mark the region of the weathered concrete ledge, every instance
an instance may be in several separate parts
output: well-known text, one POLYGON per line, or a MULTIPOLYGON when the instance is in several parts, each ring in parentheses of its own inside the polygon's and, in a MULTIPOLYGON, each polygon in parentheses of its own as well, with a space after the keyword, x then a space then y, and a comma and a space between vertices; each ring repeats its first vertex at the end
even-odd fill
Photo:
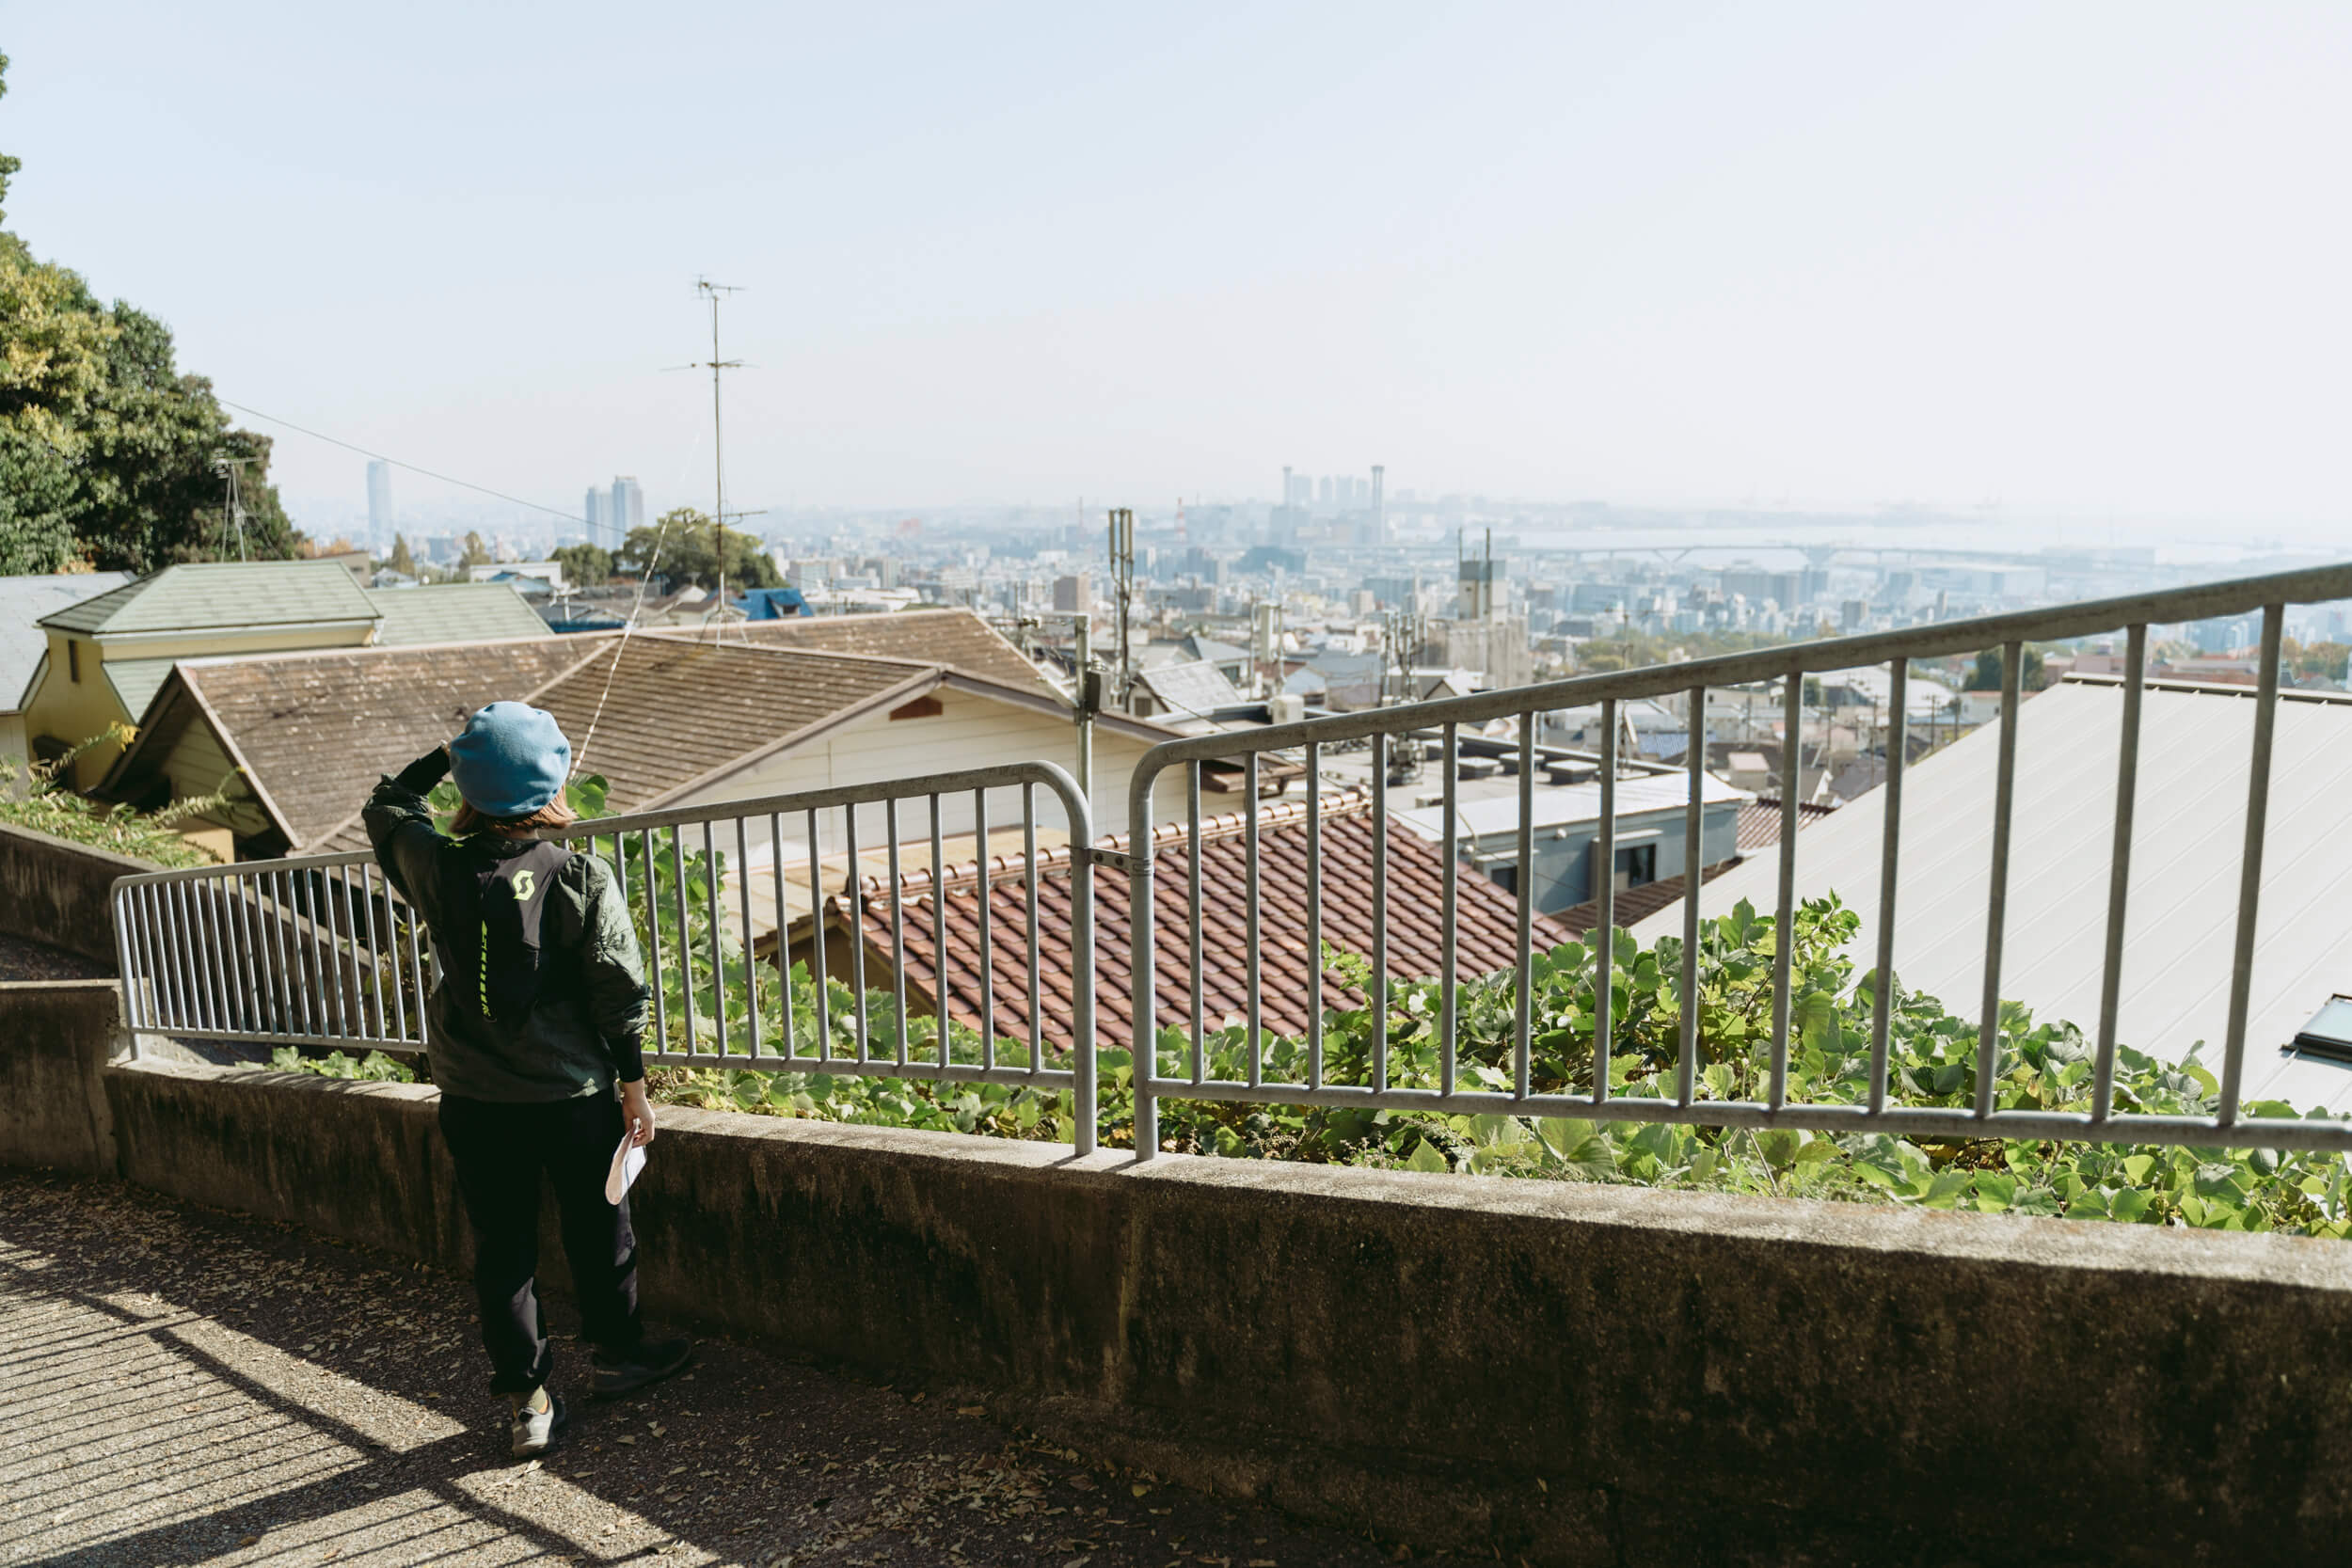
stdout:
MULTIPOLYGON (((1266 1497, 1304 1513, 1438 1544, 1554 1563, 2049 1563, 2338 1562, 2352 1532, 2352 1251, 2335 1243, 1166 1156, 1147 1167, 1049 1146, 672 1109, 635 1201, 650 1309, 886 1373, 985 1387, 1008 1413, 1181 1480, 1266 1497)), ((424 1089, 143 1061, 104 1071, 123 1174, 146 1185, 450 1264, 464 1241, 424 1089)))
POLYGON ((113 968, 118 963, 110 902, 112 884, 121 875, 157 871, 153 863, 8 824, 0 824, 0 931, 67 949, 113 968))
POLYGON ((114 979, 0 984, 0 1164, 54 1167, 84 1174, 114 1174, 119 1161, 101 1071, 111 1054, 126 1041, 119 1029, 119 988, 114 979))

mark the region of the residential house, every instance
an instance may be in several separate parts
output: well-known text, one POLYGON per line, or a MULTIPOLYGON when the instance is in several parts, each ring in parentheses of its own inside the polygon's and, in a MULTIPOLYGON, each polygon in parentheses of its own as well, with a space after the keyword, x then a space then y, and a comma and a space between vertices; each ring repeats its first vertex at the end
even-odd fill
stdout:
POLYGON ((40 682, 47 656, 49 637, 38 624, 43 618, 127 583, 131 574, 117 572, 87 572, 0 578, 0 758, 27 759, 30 754, 24 712, 40 682))
MULTIPOLYGON (((2148 689, 2142 711, 2118 1039, 2164 1059, 2178 1060, 2201 1040, 2213 1063, 2226 1034, 2254 703, 2250 689, 2148 689)), ((2246 1096, 2352 1111, 2352 1070, 2281 1050, 2338 990, 2352 990, 2352 924, 2339 915, 2352 855, 2352 696, 2284 692, 2279 702, 2247 1039, 2246 1096)), ((2000 993, 2047 1019, 2095 1028, 2099 1016, 2123 690, 2114 683, 2068 680, 2020 705, 2000 993)), ((1969 735, 1909 768, 1903 791, 1895 972, 1903 988, 1935 994, 1958 1016, 1974 1019, 1981 999, 1999 733, 1991 728, 1969 735)), ((1883 796, 1867 796, 1805 831, 1796 861, 1800 899, 1837 895, 1861 922, 1852 955, 1860 969, 1872 967, 1881 894, 1883 796)), ((1717 915, 1743 898, 1765 910, 1777 901, 1777 857, 1757 855, 1707 884, 1701 909, 1717 915)), ((1661 913, 1635 929, 1642 941, 1679 930, 1679 913, 1661 913)))
MULTIPOLYGON (((390 590, 373 594, 335 562, 306 561, 176 564, 43 616, 37 623, 46 637, 45 664, 24 707, 24 723, 29 744, 55 752, 105 732, 111 724, 137 725, 178 659, 457 637, 541 635, 544 627, 508 588, 390 590)), ((72 781, 79 789, 94 788, 120 755, 120 746, 109 742, 84 752, 73 764, 72 781)))

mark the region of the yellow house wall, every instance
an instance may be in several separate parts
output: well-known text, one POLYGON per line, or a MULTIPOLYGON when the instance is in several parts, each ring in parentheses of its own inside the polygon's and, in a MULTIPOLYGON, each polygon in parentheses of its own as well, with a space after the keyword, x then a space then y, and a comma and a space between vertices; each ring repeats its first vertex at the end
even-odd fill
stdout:
MULTIPOLYGON (((103 641, 50 628, 48 660, 42 680, 24 712, 26 741, 48 736, 71 745, 103 732, 110 723, 135 723, 138 717, 124 710, 102 667, 108 657, 129 660, 277 652, 364 644, 372 634, 373 622, 342 627, 300 627, 272 630, 229 629, 166 638, 103 641), (68 642, 80 642, 80 681, 72 680, 68 642)), ((122 750, 110 742, 85 752, 73 766, 73 784, 84 790, 96 785, 122 750)))

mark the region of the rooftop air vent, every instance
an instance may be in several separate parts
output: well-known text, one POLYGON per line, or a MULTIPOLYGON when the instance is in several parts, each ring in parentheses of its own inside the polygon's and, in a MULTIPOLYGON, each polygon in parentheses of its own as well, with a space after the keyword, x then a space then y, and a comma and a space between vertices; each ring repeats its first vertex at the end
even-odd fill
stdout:
POLYGON ((2352 998, 2339 994, 2326 1004, 2295 1037, 2292 1049, 2342 1060, 2352 1061, 2352 998))

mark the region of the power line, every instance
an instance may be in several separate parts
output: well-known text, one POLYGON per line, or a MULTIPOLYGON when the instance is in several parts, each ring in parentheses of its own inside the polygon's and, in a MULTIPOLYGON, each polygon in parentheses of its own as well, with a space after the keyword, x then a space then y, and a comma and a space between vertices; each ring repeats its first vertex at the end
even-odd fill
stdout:
POLYGON ((438 481, 496 498, 531 510, 546 513, 593 529, 594 525, 583 517, 403 461, 248 406, 225 399, 217 399, 224 405, 368 457, 438 481))

